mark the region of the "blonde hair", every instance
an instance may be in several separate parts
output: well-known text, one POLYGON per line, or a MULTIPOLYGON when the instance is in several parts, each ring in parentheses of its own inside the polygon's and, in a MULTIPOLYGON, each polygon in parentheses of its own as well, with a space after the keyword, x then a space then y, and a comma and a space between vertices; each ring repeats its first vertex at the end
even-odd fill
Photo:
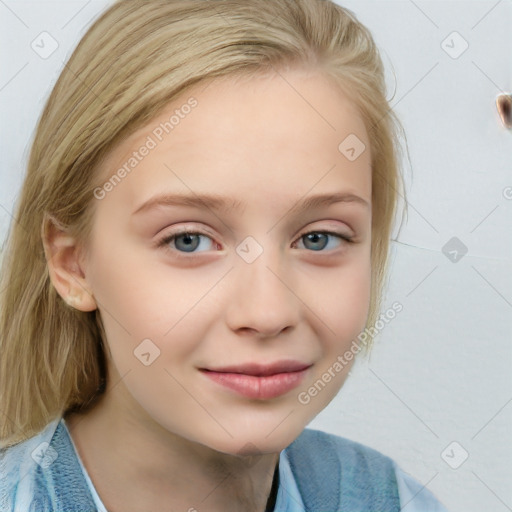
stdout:
POLYGON ((257 74, 293 66, 319 69, 336 82, 358 107, 370 137, 372 170, 372 289, 367 327, 373 325, 378 317, 388 262, 388 251, 398 197, 403 187, 399 167, 399 131, 404 131, 386 99, 383 63, 370 33, 351 12, 327 0, 133 0, 114 3, 91 26, 64 67, 39 120, 16 213, 7 242, 2 269, 0 325, 0 400, 3 416, 0 428, 0 444, 6 447, 35 435, 53 420, 71 410, 87 410, 106 388, 105 337, 98 310, 86 313, 68 307, 51 284, 41 238, 46 229, 45 214, 49 214, 85 245, 90 234, 95 203, 93 191, 98 179, 96 170, 103 159, 118 142, 154 118, 169 102, 202 81, 224 76, 257 74))

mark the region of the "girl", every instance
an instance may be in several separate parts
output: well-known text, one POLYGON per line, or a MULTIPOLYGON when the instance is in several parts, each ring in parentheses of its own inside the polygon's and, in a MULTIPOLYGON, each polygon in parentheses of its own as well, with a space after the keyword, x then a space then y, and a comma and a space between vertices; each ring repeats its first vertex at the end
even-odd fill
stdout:
POLYGON ((390 236, 400 189, 398 134, 400 125, 386 101, 382 62, 372 37, 351 12, 325 0, 153 0, 116 2, 89 29, 63 70, 39 121, 14 225, 6 248, 1 316, 1 509, 7 511, 342 511, 443 511, 437 499, 385 455, 347 439, 304 428, 338 393, 361 347, 361 334, 378 319, 390 236))

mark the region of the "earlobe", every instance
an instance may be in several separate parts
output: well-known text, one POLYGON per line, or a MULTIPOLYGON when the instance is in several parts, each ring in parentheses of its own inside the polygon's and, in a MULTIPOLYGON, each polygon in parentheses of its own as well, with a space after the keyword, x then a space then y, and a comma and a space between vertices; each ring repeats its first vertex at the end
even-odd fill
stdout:
POLYGON ((61 297, 72 307, 83 312, 97 310, 97 305, 80 262, 80 249, 74 237, 70 236, 62 225, 52 216, 45 214, 41 231, 43 245, 51 282, 61 297))

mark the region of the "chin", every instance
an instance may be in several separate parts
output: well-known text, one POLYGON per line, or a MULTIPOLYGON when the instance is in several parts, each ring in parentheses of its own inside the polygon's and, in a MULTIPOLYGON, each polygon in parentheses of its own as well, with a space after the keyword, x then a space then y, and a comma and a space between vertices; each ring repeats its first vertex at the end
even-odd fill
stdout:
POLYGON ((202 440, 201 443, 219 452, 232 455, 255 456, 267 454, 279 453, 293 442, 301 433, 305 427, 304 425, 287 425, 286 427, 274 425, 274 431, 262 429, 261 425, 255 424, 252 428, 241 430, 236 434, 231 430, 232 437, 226 435, 206 438, 202 440))

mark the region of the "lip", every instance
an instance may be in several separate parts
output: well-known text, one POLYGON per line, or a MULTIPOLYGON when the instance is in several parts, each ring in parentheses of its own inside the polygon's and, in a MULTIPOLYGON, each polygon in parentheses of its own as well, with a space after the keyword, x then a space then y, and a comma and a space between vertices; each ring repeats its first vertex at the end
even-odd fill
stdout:
POLYGON ((234 366, 216 368, 212 369, 206 368, 199 369, 203 374, 218 384, 248 398, 263 400, 278 397, 294 389, 301 383, 311 364, 306 364, 296 361, 280 361, 270 364, 262 364, 252 363, 234 366))

